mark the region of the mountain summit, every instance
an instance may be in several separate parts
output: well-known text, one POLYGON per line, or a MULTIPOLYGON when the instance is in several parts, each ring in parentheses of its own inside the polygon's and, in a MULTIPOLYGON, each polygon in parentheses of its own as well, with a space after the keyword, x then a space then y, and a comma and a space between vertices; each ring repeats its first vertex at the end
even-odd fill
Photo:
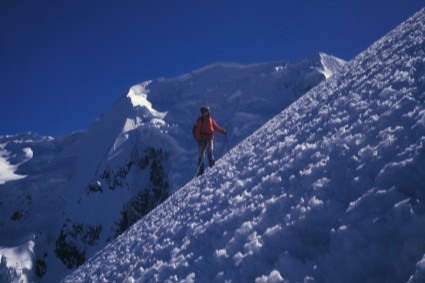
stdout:
MULTIPOLYGON (((71 134, 58 139, 28 134, 0 137, 0 199, 5 201, 0 202, 0 227, 5 233, 0 234, 0 254, 5 256, 7 262, 2 269, 10 269, 32 280, 34 272, 40 281, 55 282, 77 267, 153 209, 194 177, 197 167, 197 147, 192 137, 191 129, 198 116, 200 106, 208 104, 216 121, 229 131, 228 139, 230 146, 238 144, 271 118, 333 73, 342 69, 345 62, 334 57, 322 53, 296 62, 276 62, 246 65, 223 63, 217 63, 175 78, 161 78, 144 82, 134 86, 84 132, 71 134)), ((215 152, 217 159, 227 152, 224 140, 217 136, 215 152)))
MULTIPOLYGON (((425 197, 423 181, 425 174, 425 9, 409 19, 347 64, 344 70, 311 90, 234 148, 204 175, 191 181, 69 276, 62 282, 337 282, 425 282, 425 197)), ((196 80, 196 73, 180 80, 196 80)), ((223 66, 215 66, 205 71, 214 71, 223 66)), ((232 100, 240 97, 236 92, 232 100)), ((180 89, 175 87, 177 98, 180 89)), ((177 81, 169 87, 180 85, 177 81)), ((156 111, 165 112, 159 106, 156 111)))

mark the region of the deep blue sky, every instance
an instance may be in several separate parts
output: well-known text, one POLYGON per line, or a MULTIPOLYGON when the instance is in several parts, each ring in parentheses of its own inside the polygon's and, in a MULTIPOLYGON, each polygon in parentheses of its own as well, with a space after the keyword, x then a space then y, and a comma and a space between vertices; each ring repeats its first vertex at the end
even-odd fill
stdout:
POLYGON ((0 135, 31 131, 44 135, 58 136, 74 131, 86 129, 93 120, 111 107, 115 101, 133 85, 146 80, 161 77, 174 77, 215 62, 251 63, 284 60, 296 60, 322 51, 348 61, 424 6, 425 1, 421 0, 244 0, 114 0, 0 0, 0 135))

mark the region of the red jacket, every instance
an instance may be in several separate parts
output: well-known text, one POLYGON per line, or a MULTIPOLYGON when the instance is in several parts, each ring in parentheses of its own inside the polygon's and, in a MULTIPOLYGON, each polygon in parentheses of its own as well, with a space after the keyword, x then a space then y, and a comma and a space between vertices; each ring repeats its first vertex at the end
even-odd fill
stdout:
POLYGON ((197 121, 193 128, 193 135, 195 139, 199 142, 200 141, 213 140, 214 138, 214 131, 224 134, 225 130, 220 127, 209 115, 205 115, 207 116, 200 116, 197 121))

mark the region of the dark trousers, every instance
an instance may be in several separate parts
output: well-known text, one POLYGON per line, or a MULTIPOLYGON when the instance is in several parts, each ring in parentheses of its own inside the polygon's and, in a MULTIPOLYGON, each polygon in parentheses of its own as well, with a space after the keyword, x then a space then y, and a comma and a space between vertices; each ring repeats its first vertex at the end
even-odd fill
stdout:
POLYGON ((204 173, 204 167, 205 155, 207 155, 207 158, 209 166, 210 167, 214 166, 215 163, 213 153, 213 140, 205 140, 207 141, 202 141, 198 142, 199 157, 198 160, 198 176, 204 173))

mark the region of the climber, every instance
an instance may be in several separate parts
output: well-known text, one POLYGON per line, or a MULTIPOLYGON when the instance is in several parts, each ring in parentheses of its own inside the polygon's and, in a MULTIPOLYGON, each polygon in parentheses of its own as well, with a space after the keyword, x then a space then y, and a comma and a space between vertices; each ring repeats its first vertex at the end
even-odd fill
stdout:
POLYGON ((215 163, 213 155, 213 148, 214 132, 216 131, 222 134, 227 135, 227 131, 220 127, 210 115, 210 108, 206 106, 202 106, 200 109, 201 114, 193 127, 192 133, 194 137, 198 144, 199 155, 198 162, 198 167, 197 176, 204 174, 204 157, 206 153, 207 155, 209 167, 213 167, 215 163))

